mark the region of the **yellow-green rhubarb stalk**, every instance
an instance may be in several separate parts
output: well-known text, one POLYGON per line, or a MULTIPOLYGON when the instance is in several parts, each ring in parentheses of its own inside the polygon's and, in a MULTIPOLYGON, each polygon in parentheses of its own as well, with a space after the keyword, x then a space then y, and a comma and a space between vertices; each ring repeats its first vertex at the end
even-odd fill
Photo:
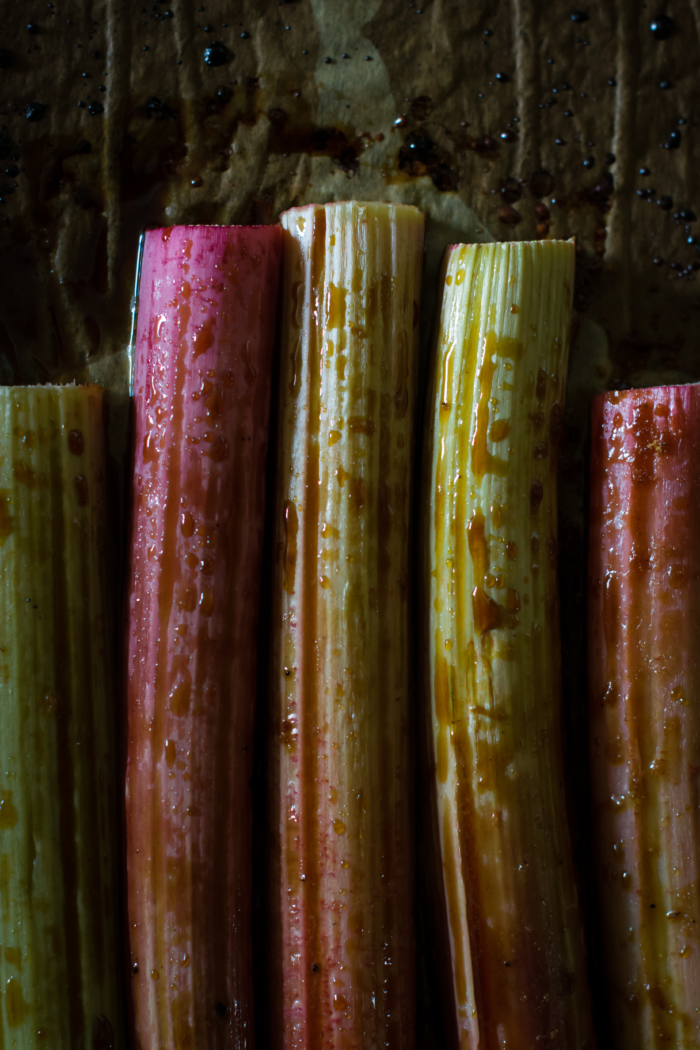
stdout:
POLYGON ((102 389, 96 386, 0 388, 0 997, 0 1048, 121 1048, 123 1027, 120 969, 115 740, 116 736, 114 630, 107 588, 105 460, 102 389))
POLYGON ((561 732, 560 655, 558 612, 556 462, 565 386, 574 273, 574 248, 571 242, 457 245, 448 249, 428 416, 426 466, 423 482, 423 622, 432 743, 431 773, 435 830, 441 856, 438 907, 446 915, 448 932, 441 983, 446 992, 452 1046, 465 1050, 582 1050, 593 1046, 583 937, 567 824, 561 732))

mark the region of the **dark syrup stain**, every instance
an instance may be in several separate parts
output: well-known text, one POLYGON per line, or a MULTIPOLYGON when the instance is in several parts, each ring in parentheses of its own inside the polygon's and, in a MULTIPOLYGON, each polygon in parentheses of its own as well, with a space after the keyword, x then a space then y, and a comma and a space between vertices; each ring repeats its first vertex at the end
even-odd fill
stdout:
MULTIPOLYGON (((466 130, 469 122, 461 121, 459 130, 451 136, 451 145, 449 149, 439 140, 444 139, 444 126, 430 121, 434 111, 434 101, 427 95, 419 95, 410 104, 409 111, 401 114, 394 122, 394 130, 400 133, 402 141, 398 154, 398 168, 405 176, 414 177, 429 176, 439 191, 457 191, 459 183, 459 154, 467 151, 474 152, 491 162, 497 157, 499 145, 497 139, 489 135, 478 137, 470 135, 466 130)), ((503 141, 512 141, 516 137, 514 133, 501 133, 503 141)), ((505 180, 514 184, 518 181, 513 179, 505 180)))
MULTIPOLYGON (((593 234, 592 245, 594 257, 600 258, 604 255, 607 235, 606 223, 614 192, 614 179, 612 173, 604 171, 592 185, 582 187, 565 194, 557 193, 556 198, 552 197, 551 204, 571 210, 594 210, 597 219, 593 234)), ((533 196, 542 197, 550 194, 554 186, 554 182, 547 172, 537 172, 530 179, 530 189, 533 196), (542 192, 545 182, 552 187, 546 193, 542 192), (533 182, 537 175, 537 185, 533 190, 533 182)), ((535 206, 539 235, 543 236, 548 233, 551 222, 549 208, 541 201, 535 206)))
POLYGON ((278 107, 272 107, 266 112, 271 125, 271 133, 268 145, 269 153, 285 155, 303 153, 313 156, 325 156, 331 158, 342 171, 349 175, 354 175, 359 167, 359 156, 366 143, 362 136, 355 136, 350 130, 337 127, 316 127, 310 124, 297 124, 289 119, 288 112, 278 107))
POLYGON ((665 14, 661 14, 650 21, 649 28, 654 38, 659 41, 663 41, 669 38, 673 33, 675 29, 675 24, 671 18, 665 14))
POLYGON ((398 166, 401 171, 412 177, 429 176, 438 189, 445 191, 456 190, 458 182, 458 177, 454 159, 448 152, 439 148, 431 137, 420 126, 418 129, 409 131, 405 136, 398 155, 398 166))
POLYGON ((534 209, 537 221, 536 230, 538 238, 546 237, 549 232, 551 224, 550 212, 547 206, 541 202, 537 202, 534 209))
POLYGON ((500 196, 506 204, 513 204, 520 200, 523 194, 523 187, 520 180, 512 177, 509 177, 501 180, 500 189, 500 196))
POLYGON ((48 105, 40 102, 29 102, 24 108, 24 114, 27 121, 34 122, 38 122, 44 119, 48 110, 48 105))
POLYGON ((542 198, 548 196, 553 192, 555 185, 555 181, 552 175, 546 170, 538 170, 531 175, 529 181, 529 189, 533 197, 538 198, 542 198))
POLYGON ((514 226, 521 222, 522 217, 517 210, 507 204, 500 210, 498 218, 501 223, 505 225, 514 226))
POLYGON ((234 58, 234 54, 221 41, 216 41, 204 49, 203 58, 205 65, 212 67, 220 67, 226 65, 234 58))

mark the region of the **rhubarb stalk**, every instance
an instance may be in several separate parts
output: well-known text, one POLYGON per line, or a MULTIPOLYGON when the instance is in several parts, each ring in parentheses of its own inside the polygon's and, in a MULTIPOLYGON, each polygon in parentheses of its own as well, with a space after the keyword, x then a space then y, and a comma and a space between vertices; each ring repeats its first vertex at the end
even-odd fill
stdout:
POLYGON ((96 386, 0 388, 0 801, 0 1047, 117 1048, 124 1047, 117 847, 117 795, 114 627, 107 576, 107 519, 102 389, 96 386))
POLYGON ((287 1050, 348 1050, 413 1047, 415 1019, 412 825, 414 794, 411 755, 411 598, 409 548, 418 310, 423 216, 413 207, 353 202, 293 209, 283 215, 284 247, 279 453, 272 675, 272 764, 273 889, 271 903, 270 1005, 272 1045, 287 1050))
POLYGON ((450 1046, 466 1050, 528 1050, 541 1045, 556 1050, 582 1050, 593 1046, 584 945, 566 816, 562 754, 557 569, 556 461, 563 406, 573 285, 574 248, 571 242, 457 245, 448 250, 443 275, 443 298, 432 375, 423 499, 423 624, 432 747, 429 763, 434 832, 440 854, 436 915, 444 914, 447 934, 441 978, 450 1046))
POLYGON ((608 393, 597 397, 593 405, 589 567, 589 668, 592 781, 600 911, 614 1045, 619 1050, 658 1050, 661 1046, 689 1050, 700 1045, 700 726, 700 621, 697 597, 700 574, 700 386, 681 386, 608 393))
POLYGON ((252 1047, 251 818, 251 766, 266 453, 281 232, 277 227, 177 227, 147 232, 141 274, 134 375, 135 445, 133 526, 129 588, 127 830, 128 898, 131 949, 130 970, 136 1045, 140 1050, 198 1050, 252 1047))

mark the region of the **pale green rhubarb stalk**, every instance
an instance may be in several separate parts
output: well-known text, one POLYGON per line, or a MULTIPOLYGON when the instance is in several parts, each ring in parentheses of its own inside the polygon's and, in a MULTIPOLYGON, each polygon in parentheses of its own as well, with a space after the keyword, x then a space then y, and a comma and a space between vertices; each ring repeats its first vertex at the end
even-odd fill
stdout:
POLYGON ((273 877, 269 995, 272 1045, 287 1050, 349 1050, 414 1047, 413 810, 411 636, 412 602, 409 553, 418 309, 423 233, 423 216, 413 207, 353 202, 293 209, 283 215, 284 247, 279 446, 273 644, 272 780, 273 877))
POLYGON ((592 781, 602 942, 615 1050, 689 1050, 700 1046, 700 591, 700 462, 700 385, 610 392, 595 399, 592 416, 589 577, 589 668, 592 781))
POLYGON ((571 242, 457 245, 448 249, 428 417, 423 497, 423 624, 432 744, 430 767, 434 829, 440 855, 436 912, 445 915, 447 932, 439 981, 445 996, 449 1046, 467 1050, 582 1050, 593 1046, 584 944, 566 816, 562 751, 558 606, 556 464, 565 386, 574 273, 574 248, 571 242))
POLYGON ((0 1047, 123 1048, 117 877, 117 775, 115 759, 116 720, 113 623, 107 594, 105 460, 101 387, 0 388, 0 998, 0 1047))
POLYGON ((147 231, 141 272, 134 378, 135 426, 134 505, 129 574, 127 832, 128 898, 135 1050, 241 1050, 254 1046, 252 984, 252 759, 268 424, 282 231, 277 227, 180 227, 147 231))

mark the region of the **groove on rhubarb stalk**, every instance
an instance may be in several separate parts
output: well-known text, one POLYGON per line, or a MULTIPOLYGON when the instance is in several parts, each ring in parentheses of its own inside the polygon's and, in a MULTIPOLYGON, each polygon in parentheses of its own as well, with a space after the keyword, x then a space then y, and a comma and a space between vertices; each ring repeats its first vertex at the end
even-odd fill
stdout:
POLYGON ((409 718, 409 523, 422 217, 411 207, 350 203, 295 209, 281 217, 285 232, 281 366, 281 417, 276 535, 278 556, 273 636, 272 807, 279 832, 274 844, 270 958, 276 970, 271 1028, 274 1045, 292 1048, 408 1047, 413 1046, 412 807, 409 718))
POLYGON ((101 387, 0 388, 0 730, 0 763, 5 781, 0 798, 0 978, 6 1006, 0 1015, 0 1046, 35 1047, 38 1033, 54 1046, 92 1045, 97 1033, 115 1047, 123 1046, 119 966, 116 836, 117 832, 113 629, 107 581, 105 465, 101 387))
POLYGON ((135 358, 135 491, 129 591, 127 841, 132 996, 137 1047, 175 1050, 253 1047, 252 962, 251 766, 266 452, 281 231, 273 227, 177 227, 147 232, 143 259, 135 358))
POLYGON ((582 1050, 593 1046, 583 940, 566 818, 562 765, 557 575, 556 454, 563 404, 573 283, 573 243, 458 245, 448 249, 443 272, 443 296, 432 378, 424 477, 423 600, 432 750, 430 762, 433 816, 440 835, 442 862, 437 888, 447 907, 449 944, 443 945, 451 1045, 482 1050, 535 1045, 544 1039, 553 1048, 582 1050))
POLYGON ((700 391, 694 386, 613 392, 597 398, 593 406, 589 579, 589 664, 592 779, 603 941, 612 1020, 620 1048, 699 1045, 700 1039, 700 955, 696 928, 700 923, 700 837, 697 818, 697 771, 700 767, 700 721, 693 700, 700 680, 697 603, 693 582, 700 577, 700 543, 696 535, 700 503, 695 451, 700 441, 700 391))

